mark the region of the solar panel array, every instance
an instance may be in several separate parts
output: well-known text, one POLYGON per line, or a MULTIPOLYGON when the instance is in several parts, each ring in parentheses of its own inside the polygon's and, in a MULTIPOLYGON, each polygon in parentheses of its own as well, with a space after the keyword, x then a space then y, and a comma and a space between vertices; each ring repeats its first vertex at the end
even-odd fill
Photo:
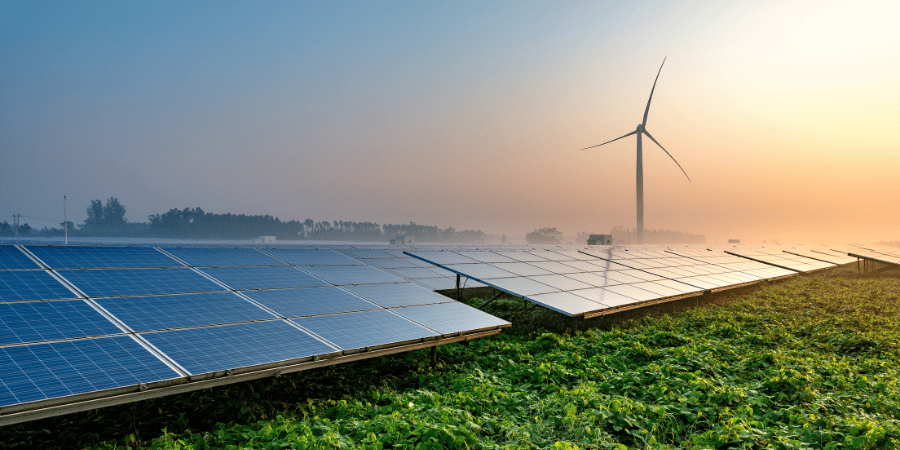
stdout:
POLYGON ((835 266, 837 264, 785 252, 779 248, 761 246, 755 247, 743 246, 739 248, 725 248, 727 253, 763 262, 769 264, 799 272, 809 272, 835 266))
POLYGON ((900 265, 900 249, 876 245, 865 245, 867 246, 854 245, 850 251, 849 254, 855 257, 891 264, 895 264, 900 265))
POLYGON ((813 270, 833 264, 789 254, 777 257, 757 249, 753 253, 758 260, 693 246, 671 248, 646 246, 627 248, 607 246, 594 246, 581 250, 455 251, 412 251, 407 254, 485 284, 499 290, 569 316, 590 318, 607 312, 648 302, 697 295, 706 290, 717 290, 795 274, 798 270, 779 267, 763 260, 784 260, 794 267, 813 270))
POLYGON ((0 247, 0 424, 11 414, 65 403, 67 397, 82 401, 155 383, 161 387, 179 378, 211 377, 338 354, 347 354, 504 328, 509 323, 332 250, 225 248, 196 248, 9 246, 0 247))

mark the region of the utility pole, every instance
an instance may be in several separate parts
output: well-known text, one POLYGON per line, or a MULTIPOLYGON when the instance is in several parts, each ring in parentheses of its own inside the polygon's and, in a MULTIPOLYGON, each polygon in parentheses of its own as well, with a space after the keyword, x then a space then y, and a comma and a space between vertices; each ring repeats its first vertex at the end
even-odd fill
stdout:
POLYGON ((67 233, 68 229, 67 212, 67 198, 65 194, 64 197, 64 223, 63 223, 65 231, 65 245, 67 245, 67 233))

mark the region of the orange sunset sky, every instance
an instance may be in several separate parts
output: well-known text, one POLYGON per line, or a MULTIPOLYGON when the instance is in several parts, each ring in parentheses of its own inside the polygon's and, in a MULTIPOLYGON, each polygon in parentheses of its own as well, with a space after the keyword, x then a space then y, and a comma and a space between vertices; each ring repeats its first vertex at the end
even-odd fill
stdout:
POLYGON ((660 62, 665 58, 646 127, 682 165, 694 182, 688 182, 671 160, 649 140, 644 140, 645 226, 704 234, 710 243, 730 238, 795 242, 900 240, 900 126, 900 1, 662 2, 304 2, 226 3, 3 3, 0 13, 0 222, 21 212, 33 226, 57 226, 62 220, 62 196, 68 194, 70 219, 81 224, 90 199, 118 196, 132 222, 174 208, 201 206, 205 211, 276 215, 280 218, 417 223, 519 236, 540 227, 557 227, 571 237, 577 232, 607 232, 616 225, 635 227, 635 141, 633 136, 596 149, 579 150, 631 132, 640 121, 660 62))

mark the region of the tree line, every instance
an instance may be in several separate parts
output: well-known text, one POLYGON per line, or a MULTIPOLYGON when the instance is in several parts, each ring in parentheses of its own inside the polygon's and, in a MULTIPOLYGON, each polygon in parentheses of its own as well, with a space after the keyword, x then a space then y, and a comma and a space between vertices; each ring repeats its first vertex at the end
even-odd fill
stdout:
MULTIPOLYGON (((157 237, 185 239, 249 239, 261 236, 274 236, 282 240, 309 240, 386 241, 400 235, 410 236, 419 242, 444 242, 479 243, 487 240, 487 235, 480 230, 457 230, 452 227, 441 229, 436 226, 419 225, 413 222, 406 224, 379 224, 374 222, 293 220, 283 221, 271 215, 221 214, 207 212, 200 208, 171 209, 167 212, 148 215, 148 222, 129 222, 125 217, 126 209, 116 197, 110 197, 104 204, 100 199, 92 200, 86 210, 87 216, 84 222, 76 227, 71 221, 60 223, 60 228, 32 229, 27 223, 19 226, 19 236, 62 236, 67 228, 70 236, 157 237)), ((11 236, 15 234, 15 228, 4 221, 0 226, 0 236, 11 236)))

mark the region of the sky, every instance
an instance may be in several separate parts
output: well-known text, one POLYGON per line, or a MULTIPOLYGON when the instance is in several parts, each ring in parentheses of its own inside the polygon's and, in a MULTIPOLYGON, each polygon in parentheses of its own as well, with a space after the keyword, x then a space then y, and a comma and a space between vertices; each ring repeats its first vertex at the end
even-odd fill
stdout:
POLYGON ((646 128, 677 159, 692 181, 656 146, 643 139, 645 227, 703 234, 710 243, 736 237, 745 241, 842 242, 900 240, 900 38, 896 28, 900 1, 546 2, 362 2, 58 2, 12 1, 0 3, 0 222, 18 213, 33 227, 60 225, 66 195, 69 220, 81 224, 91 199, 119 198, 132 222, 173 208, 198 207, 216 213, 270 214, 283 219, 343 220, 425 224, 513 235, 553 226, 572 236, 578 232, 606 233, 614 226, 635 227, 635 137, 594 149, 581 150, 630 132, 640 123, 657 70, 665 57, 646 128))

